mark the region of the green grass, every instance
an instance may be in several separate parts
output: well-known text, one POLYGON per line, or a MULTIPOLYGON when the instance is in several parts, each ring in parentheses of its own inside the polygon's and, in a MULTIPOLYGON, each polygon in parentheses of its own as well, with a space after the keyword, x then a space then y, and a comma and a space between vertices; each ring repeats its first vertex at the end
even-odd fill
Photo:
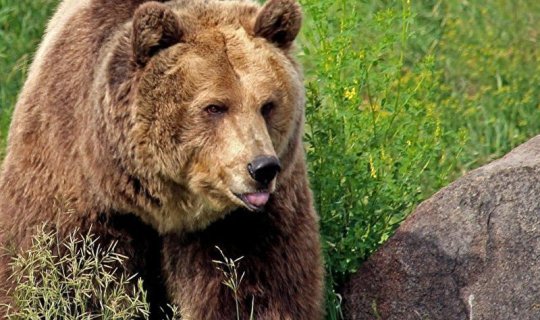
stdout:
POLYGON ((455 0, 423 1, 336 1, 302 0, 307 18, 301 40, 301 57, 305 66, 308 97, 307 115, 308 127, 306 138, 311 177, 317 208, 321 216, 321 225, 328 277, 328 319, 340 319, 338 300, 332 289, 340 284, 375 250, 386 240, 418 203, 465 172, 502 155, 513 147, 540 132, 540 122, 534 120, 540 116, 540 48, 538 44, 540 25, 540 3, 529 1, 459 1, 455 0))
POLYGON ((32 245, 29 250, 16 256, 12 264, 14 282, 18 284, 13 293, 15 303, 8 312, 8 320, 63 319, 67 320, 90 319, 118 320, 123 319, 148 318, 149 308, 141 280, 137 281, 128 275, 121 273, 116 269, 127 257, 115 253, 116 242, 105 248, 100 246, 97 238, 89 234, 81 235, 76 229, 59 245, 57 235, 43 227, 36 234, 32 240, 32 245))
MULTIPOLYGON (((299 56, 305 68, 308 98, 306 144, 316 206, 321 216, 321 228, 328 275, 328 319, 340 319, 338 298, 334 291, 363 261, 387 239, 417 204, 467 171, 498 157, 540 132, 540 60, 540 2, 523 0, 510 1, 492 0, 461 1, 457 0, 390 1, 376 0, 301 0, 306 17, 299 43, 299 56)), ((44 23, 57 1, 37 0, 0 0, 0 150, 6 135, 10 113, 24 78, 26 69, 43 30, 44 23)))
POLYGON ((25 79, 27 70, 33 55, 44 31, 46 22, 52 13, 55 6, 58 0, 22 0, 18 1, 8 0, 0 0, 0 114, 0 159, 2 159, 4 154, 6 138, 10 120, 11 113, 20 89, 25 79))

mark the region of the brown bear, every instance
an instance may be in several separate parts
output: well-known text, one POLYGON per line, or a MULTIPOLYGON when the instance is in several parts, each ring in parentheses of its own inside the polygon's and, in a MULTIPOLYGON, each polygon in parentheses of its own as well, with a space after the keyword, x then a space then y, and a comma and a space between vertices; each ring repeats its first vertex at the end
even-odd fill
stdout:
MULTIPOLYGON (((75 229, 93 231, 102 242, 118 241, 118 250, 129 258, 123 268, 130 273, 136 273, 144 280, 152 310, 152 318, 159 320, 161 307, 168 303, 177 304, 184 319, 234 319, 237 315, 233 293, 222 282, 225 278, 213 261, 220 258, 218 247, 230 258, 242 257, 239 270, 245 274, 238 295, 240 319, 248 319, 252 308, 256 319, 321 319, 323 275, 317 219, 309 189, 302 141, 305 98, 300 67, 292 57, 293 43, 301 26, 301 11, 295 0, 270 0, 263 6, 248 0, 176 0, 159 3, 140 0, 64 0, 50 22, 14 111, 7 151, 0 177, 0 239, 2 246, 20 252, 28 247, 37 226, 46 223, 53 226, 62 237, 75 229), (58 210, 59 204, 68 203, 69 211, 58 210)), ((1 302, 10 303, 10 255, 4 255, 0 261, 1 302)))

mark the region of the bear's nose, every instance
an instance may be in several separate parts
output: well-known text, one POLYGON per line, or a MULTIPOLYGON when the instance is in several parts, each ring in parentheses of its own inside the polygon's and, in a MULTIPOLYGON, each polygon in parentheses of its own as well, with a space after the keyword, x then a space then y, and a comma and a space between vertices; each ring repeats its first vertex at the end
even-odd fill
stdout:
POLYGON ((278 159, 274 156, 257 156, 253 161, 249 163, 247 167, 251 177, 260 183, 266 186, 276 177, 277 173, 281 170, 281 166, 278 159))

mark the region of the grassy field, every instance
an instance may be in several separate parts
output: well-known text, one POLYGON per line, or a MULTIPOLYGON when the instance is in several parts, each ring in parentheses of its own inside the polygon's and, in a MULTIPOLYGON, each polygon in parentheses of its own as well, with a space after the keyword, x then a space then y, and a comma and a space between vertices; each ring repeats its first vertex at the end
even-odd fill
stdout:
MULTIPOLYGON (((393 1, 371 0, 301 0, 306 17, 297 52, 305 68, 308 98, 306 144, 316 205, 321 217, 321 228, 328 275, 328 319, 340 319, 339 298, 334 291, 395 229, 417 204, 465 172, 497 158, 515 146, 540 132, 540 13, 540 2, 528 0, 453 0, 393 1)), ((42 34, 45 22, 56 2, 51 0, 0 0, 0 151, 4 144, 11 111, 31 57, 42 34)))
POLYGON ((338 298, 333 292, 371 253, 387 239, 417 204, 467 171, 499 157, 517 145, 540 132, 540 86, 540 48, 539 44, 540 16, 540 2, 519 0, 511 2, 499 0, 349 1, 343 0, 331 1, 303 0, 304 8, 307 18, 300 43, 300 54, 305 67, 308 93, 308 130, 306 138, 313 190, 320 215, 328 275, 328 319, 340 319, 338 298))

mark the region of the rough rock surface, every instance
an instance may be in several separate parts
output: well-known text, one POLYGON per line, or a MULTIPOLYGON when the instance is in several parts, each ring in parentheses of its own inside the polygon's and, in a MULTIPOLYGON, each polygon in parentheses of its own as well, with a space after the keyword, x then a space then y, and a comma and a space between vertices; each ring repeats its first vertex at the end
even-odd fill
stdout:
POLYGON ((367 261, 343 289, 345 319, 487 319, 540 319, 540 135, 514 150, 503 158, 472 172, 440 191, 430 199, 421 204, 397 231, 395 235, 367 261))

